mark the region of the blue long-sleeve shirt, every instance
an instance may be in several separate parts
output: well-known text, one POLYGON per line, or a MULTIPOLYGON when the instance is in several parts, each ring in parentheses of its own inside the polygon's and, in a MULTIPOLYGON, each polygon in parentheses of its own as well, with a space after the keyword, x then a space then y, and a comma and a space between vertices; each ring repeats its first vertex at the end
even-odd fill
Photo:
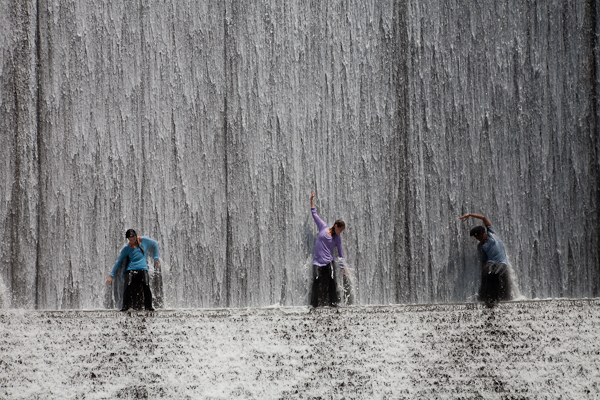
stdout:
POLYGON ((146 259, 146 255, 149 248, 152 247, 154 251, 154 260, 159 260, 159 248, 157 242, 149 238, 142 236, 141 246, 131 247, 126 244, 123 248, 110 274, 113 277, 125 257, 129 257, 129 263, 126 270, 148 270, 146 259), (139 248, 142 247, 144 252, 139 248))
POLYGON ((483 243, 479 243, 478 246, 479 258, 482 263, 490 262, 507 264, 507 259, 503 243, 496 233, 492 226, 487 226, 487 233, 488 239, 483 243))

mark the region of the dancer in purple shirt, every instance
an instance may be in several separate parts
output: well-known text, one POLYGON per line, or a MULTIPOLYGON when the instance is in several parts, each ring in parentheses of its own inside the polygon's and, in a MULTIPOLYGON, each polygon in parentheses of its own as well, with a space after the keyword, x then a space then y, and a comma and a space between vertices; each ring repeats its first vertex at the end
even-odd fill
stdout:
MULTIPOLYGON (((311 302, 311 306, 318 307, 319 303, 319 293, 323 291, 323 286, 327 289, 329 300, 328 306, 337 306, 340 301, 337 291, 335 277, 336 275, 333 263, 334 257, 334 249, 337 249, 339 257, 343 259, 343 250, 340 235, 345 228, 345 223, 341 220, 336 220, 332 227, 328 227, 319 217, 317 214, 313 199, 315 195, 314 189, 310 198, 312 215, 319 231, 315 244, 313 256, 313 275, 314 279, 312 289, 311 302)), ((345 275, 345 265, 342 265, 345 275)))

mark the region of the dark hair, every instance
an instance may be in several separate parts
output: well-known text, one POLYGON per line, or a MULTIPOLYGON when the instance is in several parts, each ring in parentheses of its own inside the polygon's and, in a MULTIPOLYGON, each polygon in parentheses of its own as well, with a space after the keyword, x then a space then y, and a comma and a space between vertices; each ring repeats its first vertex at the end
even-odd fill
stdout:
POLYGON ((128 229, 125 235, 127 239, 131 237, 135 237, 136 238, 136 242, 138 245, 138 246, 144 255, 146 255, 145 254, 144 250, 140 242, 138 242, 138 237, 136 231, 133 229, 128 229))
POLYGON ((481 226, 476 226, 478 227, 474 227, 470 232, 470 236, 474 236, 477 237, 483 235, 486 231, 485 227, 481 226))
POLYGON ((333 238, 336 234, 335 229, 336 224, 339 228, 345 228, 345 224, 343 220, 339 219, 335 221, 335 222, 331 228, 331 235, 333 238))

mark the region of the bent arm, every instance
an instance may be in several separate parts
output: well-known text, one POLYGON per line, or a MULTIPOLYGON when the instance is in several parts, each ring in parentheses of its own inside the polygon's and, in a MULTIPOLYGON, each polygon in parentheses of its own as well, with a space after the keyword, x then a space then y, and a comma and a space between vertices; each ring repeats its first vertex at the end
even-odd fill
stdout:
POLYGON ((152 247, 154 251, 154 257, 153 255, 154 260, 158 260, 160 259, 159 254, 159 248, 158 244, 155 240, 145 237, 143 237, 143 241, 145 241, 146 248, 152 247))
POLYGON ((477 218, 478 219, 482 220, 485 226, 488 227, 492 225, 491 223, 485 216, 477 214, 469 213, 458 218, 464 221, 467 221, 469 217, 477 218))

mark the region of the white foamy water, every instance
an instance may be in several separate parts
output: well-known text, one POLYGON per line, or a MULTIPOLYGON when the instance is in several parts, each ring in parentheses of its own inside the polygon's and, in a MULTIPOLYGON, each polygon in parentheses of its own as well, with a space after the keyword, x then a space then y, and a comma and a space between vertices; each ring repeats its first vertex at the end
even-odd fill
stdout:
POLYGON ((548 300, 503 303, 491 309, 479 304, 419 305, 375 307, 348 307, 310 310, 304 307, 279 307, 255 309, 187 310, 122 313, 111 311, 38 311, 0 310, 0 397, 10 399, 104 399, 127 398, 208 399, 297 399, 303 398, 350 399, 480 398, 484 399, 593 398, 600 396, 600 343, 597 338, 600 327, 600 302, 596 300, 548 300))

